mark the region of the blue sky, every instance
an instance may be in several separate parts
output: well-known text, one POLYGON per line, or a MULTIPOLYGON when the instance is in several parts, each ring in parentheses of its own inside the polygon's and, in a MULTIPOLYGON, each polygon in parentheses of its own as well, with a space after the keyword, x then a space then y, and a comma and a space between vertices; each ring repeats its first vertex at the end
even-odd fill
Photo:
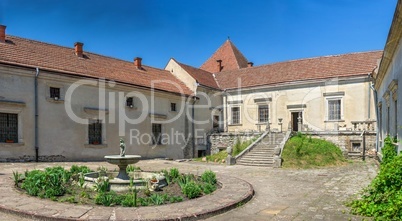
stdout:
POLYGON ((214 51, 229 37, 232 41, 246 57, 256 65, 303 58, 363 51, 382 50, 390 27, 397 0, 267 0, 255 1, 233 0, 194 0, 178 1, 156 0, 109 1, 103 0, 0 0, 0 24, 6 25, 8 34, 69 47, 73 47, 74 42, 79 41, 84 43, 84 50, 129 61, 138 56, 142 58, 145 65, 163 68, 171 56, 183 63, 198 67, 211 56, 214 51))

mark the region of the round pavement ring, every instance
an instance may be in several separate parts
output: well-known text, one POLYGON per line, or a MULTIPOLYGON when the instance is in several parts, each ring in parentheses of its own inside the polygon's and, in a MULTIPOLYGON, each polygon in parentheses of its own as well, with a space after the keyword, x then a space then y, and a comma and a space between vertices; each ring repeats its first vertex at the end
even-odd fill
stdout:
POLYGON ((230 176, 216 174, 221 188, 210 194, 202 197, 182 202, 162 205, 158 206, 136 207, 111 207, 83 205, 55 202, 50 200, 33 197, 23 194, 15 189, 11 178, 3 179, 1 187, 3 193, 7 193, 0 197, 0 211, 18 215, 23 217, 41 220, 139 220, 194 220, 203 219, 223 213, 242 205, 250 200, 254 196, 254 191, 251 184, 241 179, 230 176))

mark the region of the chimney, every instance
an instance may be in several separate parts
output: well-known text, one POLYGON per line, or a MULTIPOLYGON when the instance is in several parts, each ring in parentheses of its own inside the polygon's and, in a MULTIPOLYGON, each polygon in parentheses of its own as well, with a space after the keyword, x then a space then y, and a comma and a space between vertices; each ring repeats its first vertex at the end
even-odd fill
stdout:
POLYGON ((75 48, 75 53, 77 56, 82 58, 83 56, 83 43, 79 42, 77 42, 74 44, 75 48))
POLYGON ((216 60, 218 64, 217 67, 217 72, 221 72, 222 68, 222 60, 216 60))
POLYGON ((248 63, 248 67, 253 67, 253 62, 248 62, 247 65, 248 63))
POLYGON ((6 26, 2 25, 0 25, 0 41, 1 43, 5 43, 5 39, 6 33, 5 35, 6 26))
POLYGON ((135 57, 134 60, 134 65, 135 65, 137 69, 142 69, 142 58, 140 57, 135 57))

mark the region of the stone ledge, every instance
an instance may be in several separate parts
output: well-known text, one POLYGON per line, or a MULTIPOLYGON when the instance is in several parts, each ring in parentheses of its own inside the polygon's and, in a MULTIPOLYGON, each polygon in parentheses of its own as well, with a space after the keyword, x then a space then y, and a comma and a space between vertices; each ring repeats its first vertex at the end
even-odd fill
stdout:
POLYGON ((117 207, 90 206, 53 202, 47 199, 42 199, 22 194, 14 188, 13 181, 9 177, 13 175, 8 173, 8 176, 0 176, 3 190, 0 194, 0 211, 32 219, 47 220, 94 220, 96 215, 99 211, 103 211, 100 215, 104 217, 110 217, 115 216, 116 220, 125 220, 128 218, 138 220, 195 220, 204 219, 219 214, 223 213, 235 208, 239 205, 247 202, 253 198, 254 190, 251 184, 241 179, 229 176, 223 176, 218 174, 218 180, 223 187, 217 190, 213 193, 199 198, 183 202, 157 206, 139 207, 135 208, 117 207), (7 200, 8 199, 18 199, 17 201, 7 200), (36 205, 30 208, 29 204, 36 205), (56 213, 48 213, 53 210, 56 213))

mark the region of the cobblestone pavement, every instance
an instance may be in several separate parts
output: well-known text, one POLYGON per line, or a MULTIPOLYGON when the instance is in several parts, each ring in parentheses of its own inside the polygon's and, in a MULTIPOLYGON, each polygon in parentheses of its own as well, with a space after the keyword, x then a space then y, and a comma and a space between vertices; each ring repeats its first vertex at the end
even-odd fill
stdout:
MULTIPOLYGON (((331 220, 362 220, 363 217, 356 216, 349 214, 349 208, 344 206, 344 202, 370 183, 377 173, 377 168, 376 163, 369 158, 366 162, 356 161, 346 166, 321 169, 298 170, 296 169, 277 169, 258 167, 249 167, 237 165, 233 166, 229 166, 210 163, 186 162, 164 161, 166 160, 147 160, 141 161, 137 164, 141 169, 149 171, 158 171, 164 168, 176 167, 182 172, 191 172, 197 174, 201 174, 205 169, 210 169, 223 176, 227 175, 239 178, 247 181, 253 185, 255 191, 255 195, 253 199, 244 205, 237 208, 216 216, 208 218, 207 220, 229 220, 233 221, 242 220, 331 220)), ((68 167, 74 164, 78 164, 87 165, 94 169, 100 166, 104 166, 110 169, 114 169, 114 166, 103 162, 92 162, 88 163, 4 163, 0 164, 0 176, 11 176, 13 169, 22 172, 26 169, 41 168, 54 165, 60 165, 68 167)), ((30 219, 4 213, 0 213, 0 220, 12 220, 25 221, 30 219)))

